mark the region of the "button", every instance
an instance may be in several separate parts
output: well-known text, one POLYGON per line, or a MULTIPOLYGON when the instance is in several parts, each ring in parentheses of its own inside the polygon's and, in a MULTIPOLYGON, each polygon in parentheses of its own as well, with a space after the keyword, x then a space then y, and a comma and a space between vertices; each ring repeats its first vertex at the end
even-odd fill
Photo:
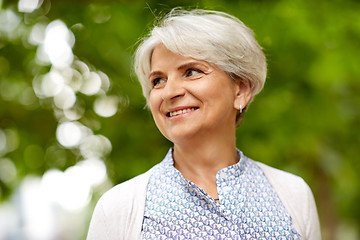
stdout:
POLYGON ((223 180, 226 180, 227 176, 228 175, 224 172, 222 172, 221 171, 220 176, 223 180))

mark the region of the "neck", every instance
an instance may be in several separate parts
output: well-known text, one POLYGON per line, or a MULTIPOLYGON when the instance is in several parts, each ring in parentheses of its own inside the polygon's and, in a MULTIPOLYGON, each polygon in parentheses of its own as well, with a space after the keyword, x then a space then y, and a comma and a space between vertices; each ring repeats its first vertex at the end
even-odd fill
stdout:
POLYGON ((234 164, 238 161, 238 157, 235 144, 235 134, 224 134, 221 136, 217 136, 204 138, 200 141, 183 144, 174 144, 174 150, 173 154, 174 162, 174 166, 182 173, 184 177, 192 181, 196 184, 202 182, 206 183, 212 182, 212 184, 216 184, 215 179, 217 172, 223 168, 227 167, 234 164))

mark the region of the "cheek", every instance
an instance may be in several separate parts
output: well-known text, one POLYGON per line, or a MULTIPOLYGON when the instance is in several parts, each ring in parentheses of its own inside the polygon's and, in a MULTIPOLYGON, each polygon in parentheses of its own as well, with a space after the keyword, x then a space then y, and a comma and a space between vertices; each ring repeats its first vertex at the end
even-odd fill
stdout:
POLYGON ((161 97, 157 96, 157 94, 150 94, 149 98, 149 102, 148 102, 150 110, 155 120, 156 120, 157 116, 162 112, 160 112, 161 102, 161 97))
POLYGON ((151 112, 157 104, 157 101, 156 94, 155 94, 151 92, 149 95, 148 100, 148 104, 150 108, 151 112))
POLYGON ((225 102, 231 102, 234 98, 234 92, 232 88, 229 84, 225 84, 217 79, 212 79, 210 80, 214 82, 208 82, 208 84, 201 84, 203 85, 197 87, 195 91, 193 93, 199 97, 200 98, 202 98, 212 104, 217 104, 220 102, 224 103, 225 102))

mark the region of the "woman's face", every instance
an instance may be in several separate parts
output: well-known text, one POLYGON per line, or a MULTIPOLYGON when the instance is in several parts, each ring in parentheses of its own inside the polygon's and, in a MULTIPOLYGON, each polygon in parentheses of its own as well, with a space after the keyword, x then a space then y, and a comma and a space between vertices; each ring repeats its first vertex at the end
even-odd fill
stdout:
POLYGON ((251 95, 250 89, 244 89, 229 77, 225 72, 214 66, 206 62, 187 57, 183 57, 168 50, 164 45, 160 44, 154 49, 151 60, 151 70, 149 80, 152 87, 149 97, 149 104, 153 117, 158 128, 164 136, 175 144, 185 141, 196 139, 206 139, 212 134, 219 134, 226 133, 230 131, 234 134, 236 113, 240 105, 245 106, 251 95))

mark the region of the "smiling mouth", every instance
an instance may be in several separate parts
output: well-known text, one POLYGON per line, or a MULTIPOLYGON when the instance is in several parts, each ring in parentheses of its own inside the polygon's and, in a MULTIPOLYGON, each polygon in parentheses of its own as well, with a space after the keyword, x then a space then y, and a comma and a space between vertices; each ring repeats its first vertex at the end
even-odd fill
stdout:
POLYGON ((192 107, 194 108, 189 108, 175 111, 171 112, 170 111, 167 115, 169 116, 167 117, 171 117, 186 113, 193 111, 199 108, 192 107))

